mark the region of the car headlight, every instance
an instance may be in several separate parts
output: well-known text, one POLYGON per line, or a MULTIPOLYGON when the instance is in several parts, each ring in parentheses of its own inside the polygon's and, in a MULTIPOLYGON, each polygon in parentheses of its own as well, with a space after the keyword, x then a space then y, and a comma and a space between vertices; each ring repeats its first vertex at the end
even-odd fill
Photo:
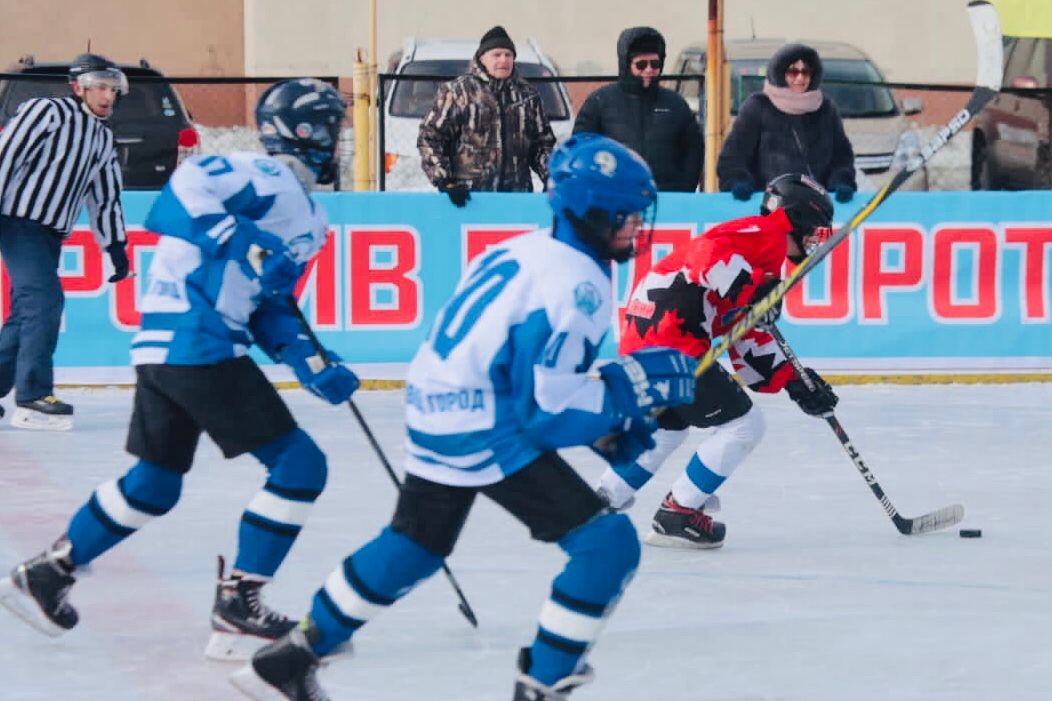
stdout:
POLYGON ((893 154, 891 167, 894 171, 903 168, 910 158, 919 154, 921 147, 920 139, 917 131, 912 128, 903 132, 900 136, 894 153, 893 154))

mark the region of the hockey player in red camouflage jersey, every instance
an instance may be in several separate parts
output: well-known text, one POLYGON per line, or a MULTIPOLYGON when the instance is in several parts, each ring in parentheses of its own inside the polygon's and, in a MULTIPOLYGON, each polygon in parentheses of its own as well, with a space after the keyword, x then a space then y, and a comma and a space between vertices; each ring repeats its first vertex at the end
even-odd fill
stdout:
MULTIPOLYGON (((672 347, 697 358, 709 350, 713 338, 725 335, 750 305, 765 296, 778 283, 785 258, 798 262, 829 233, 833 204, 822 187, 805 175, 787 174, 774 179, 766 188, 759 216, 744 217, 715 226, 658 262, 633 290, 626 312, 619 350, 623 355, 650 346, 672 347)), ((647 543, 664 547, 713 548, 722 546, 726 528, 705 513, 719 509, 714 493, 759 443, 765 430, 762 414, 732 375, 716 363, 697 380, 694 404, 667 408, 658 418, 660 429, 653 435, 657 446, 630 463, 610 466, 601 477, 597 491, 615 510, 629 507, 635 495, 686 437, 690 426, 716 429, 700 444, 655 515, 647 543)), ((817 388, 811 393, 800 380, 765 327, 779 318, 780 304, 758 325, 730 348, 730 359, 739 378, 753 391, 772 393, 784 390, 808 414, 819 415, 833 409, 838 399, 826 381, 808 368, 817 388)))

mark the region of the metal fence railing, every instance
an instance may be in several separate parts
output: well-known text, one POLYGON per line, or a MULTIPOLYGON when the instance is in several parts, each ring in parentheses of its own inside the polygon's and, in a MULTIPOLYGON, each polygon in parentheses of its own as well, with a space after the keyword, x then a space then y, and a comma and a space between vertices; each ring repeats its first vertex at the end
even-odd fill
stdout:
MULTIPOLYGON (((186 120, 196 134, 196 151, 220 154, 241 150, 260 150, 253 117, 256 100, 265 88, 283 77, 163 77, 146 66, 140 73, 129 67, 130 94, 122 99, 111 121, 120 141, 122 132, 132 131, 132 112, 158 122, 179 120, 185 106, 186 120)), ((946 123, 962 106, 971 86, 898 83, 870 83, 826 80, 822 90, 839 107, 849 128, 865 125, 870 142, 895 129, 908 141, 924 144, 936 128, 946 123), (890 92, 898 106, 887 113, 888 102, 874 107, 874 91, 890 92), (921 111, 889 120, 905 103, 914 107, 923 104, 921 111)), ((376 102, 377 190, 428 191, 433 189, 421 170, 416 142, 421 118, 431 108, 438 85, 454 75, 383 73, 378 76, 376 102)), ((572 132, 573 120, 587 96, 598 88, 618 79, 614 76, 560 76, 540 75, 527 78, 538 87, 557 138, 564 138, 572 132)), ((927 190, 965 190, 973 186, 971 131, 969 126, 929 162, 927 190)), ((43 65, 36 72, 0 73, 0 124, 6 122, 24 99, 38 95, 69 95, 67 75, 43 72, 43 65)), ((341 146, 341 179, 334 189, 352 189, 354 145, 351 102, 354 91, 350 77, 320 77, 338 88, 348 102, 348 119, 341 146)), ((663 85, 680 93, 704 119, 704 76, 692 74, 662 76, 663 85)), ((892 165, 894 145, 877 155, 864 153, 861 137, 855 145, 861 177, 892 165)), ((1003 93, 1033 98, 1045 106, 1044 123, 1052 122, 1052 90, 1008 88, 1003 93)), ((732 82, 731 101, 734 106, 762 84, 762 78, 742 76, 732 82)))

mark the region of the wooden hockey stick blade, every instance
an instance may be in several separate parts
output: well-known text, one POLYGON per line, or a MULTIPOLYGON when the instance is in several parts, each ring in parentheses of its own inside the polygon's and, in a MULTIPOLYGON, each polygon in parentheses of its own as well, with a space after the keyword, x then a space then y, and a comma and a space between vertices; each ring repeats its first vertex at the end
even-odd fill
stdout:
POLYGON ((915 172, 925 164, 995 96, 1001 87, 1003 59, 1003 46, 998 17, 995 8, 986 0, 972 0, 968 6, 969 17, 976 43, 978 67, 975 89, 965 107, 937 132, 930 141, 843 226, 791 271, 768 295, 751 306, 737 323, 699 359, 696 375, 700 377, 735 343, 745 336, 802 278, 828 256, 830 252, 865 220, 915 172))
POLYGON ((914 518, 899 517, 894 519, 896 527, 903 535, 921 534, 943 529, 956 524, 964 519, 964 506, 959 504, 954 504, 914 518))

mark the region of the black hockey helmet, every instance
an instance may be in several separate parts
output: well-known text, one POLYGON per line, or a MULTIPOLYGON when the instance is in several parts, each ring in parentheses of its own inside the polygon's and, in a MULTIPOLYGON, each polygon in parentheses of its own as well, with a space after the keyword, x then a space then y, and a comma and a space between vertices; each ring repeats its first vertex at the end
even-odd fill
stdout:
POLYGON ((346 105, 340 93, 328 83, 312 78, 281 80, 269 87, 260 97, 256 107, 255 115, 262 145, 269 155, 286 154, 295 157, 314 173, 320 185, 334 182, 339 166, 337 152, 340 132, 345 115, 346 105))
POLYGON ((834 209, 833 202, 824 188, 808 175, 790 173, 778 176, 767 184, 761 204, 761 214, 767 215, 779 208, 784 209, 793 227, 790 234, 802 251, 808 252, 804 244, 804 238, 828 233, 831 226, 834 209))
POLYGON ((100 55, 91 53, 79 54, 71 63, 69 70, 69 80, 85 89, 100 81, 114 86, 121 95, 128 94, 128 83, 125 74, 110 60, 100 55))

